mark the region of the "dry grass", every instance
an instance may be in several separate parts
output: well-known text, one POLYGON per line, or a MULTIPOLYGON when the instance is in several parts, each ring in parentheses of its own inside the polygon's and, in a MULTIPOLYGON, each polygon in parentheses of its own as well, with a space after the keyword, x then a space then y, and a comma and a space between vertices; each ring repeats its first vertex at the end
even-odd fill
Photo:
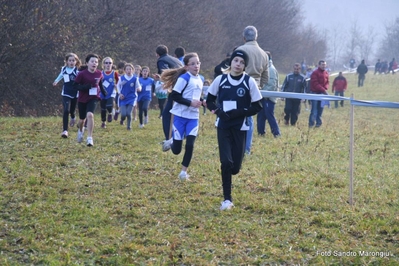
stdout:
MULTIPOLYGON (((218 209, 221 199, 221 184, 213 115, 201 116, 201 127, 189 172, 192 177, 191 182, 180 182, 177 177, 182 157, 162 152, 159 143, 162 139, 161 124, 154 109, 150 114, 150 122, 146 128, 140 130, 136 122, 131 133, 113 121, 105 130, 96 127, 94 138, 95 146, 91 148, 75 142, 76 132, 71 132, 69 139, 60 139, 61 117, 23 118, 0 118, 1 145, 0 170, 0 265, 7 265, 397 265, 399 261, 398 168, 398 109, 355 108, 355 181, 354 186, 355 206, 348 206, 349 184, 349 104, 344 109, 325 109, 323 126, 318 129, 307 129, 308 112, 303 110, 297 127, 281 127, 282 137, 278 139, 257 137, 255 131, 253 153, 245 159, 241 173, 233 178, 235 206, 233 210, 222 213, 218 209)), ((355 99, 399 101, 397 85, 399 76, 368 76, 364 88, 350 87, 347 96, 354 92, 355 99)), ((282 121, 283 102, 276 106, 277 118, 282 121)), ((350 85, 356 84, 355 77, 349 76, 350 85)), ((99 114, 95 119, 99 127, 99 114)))

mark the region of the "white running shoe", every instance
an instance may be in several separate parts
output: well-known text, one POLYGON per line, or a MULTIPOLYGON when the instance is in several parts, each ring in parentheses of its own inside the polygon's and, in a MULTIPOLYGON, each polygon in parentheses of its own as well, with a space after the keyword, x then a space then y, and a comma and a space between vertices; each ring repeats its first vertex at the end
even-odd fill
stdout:
POLYGON ((74 127, 74 126, 76 123, 76 119, 75 118, 71 118, 70 123, 70 127, 74 127))
POLYGON ((226 200, 222 202, 220 208, 221 211, 226 210, 232 209, 234 206, 234 205, 230 200, 226 200))
POLYGON ((91 137, 87 137, 87 146, 91 147, 92 146, 94 145, 93 138, 91 137))
POLYGON ((68 138, 68 131, 64 130, 66 131, 63 131, 61 135, 63 139, 64 138, 68 138))
POLYGON ((139 128, 144 128, 144 126, 145 125, 141 124, 140 123, 139 128))
POLYGON ((162 150, 165 152, 171 149, 171 145, 173 144, 173 138, 170 138, 172 139, 167 140, 163 143, 162 150))
POLYGON ((144 124, 148 124, 148 116, 145 116, 144 119, 144 124))
POLYGON ((82 131, 78 130, 77 138, 77 142, 80 143, 83 141, 84 131, 82 131))
POLYGON ((179 176, 178 176, 181 181, 185 181, 190 179, 189 178, 190 176, 186 173, 188 172, 182 172, 184 171, 180 172, 179 176))

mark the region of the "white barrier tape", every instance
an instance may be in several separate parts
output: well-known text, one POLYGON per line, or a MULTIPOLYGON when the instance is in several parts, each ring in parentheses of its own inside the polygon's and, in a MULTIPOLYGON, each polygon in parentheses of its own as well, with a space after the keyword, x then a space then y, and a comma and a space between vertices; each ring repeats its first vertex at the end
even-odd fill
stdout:
POLYGON ((395 102, 375 101, 368 101, 356 100, 346 97, 337 96, 331 95, 318 94, 298 93, 285 92, 269 91, 261 90, 262 97, 270 97, 287 98, 304 99, 308 100, 329 101, 339 101, 346 100, 350 101, 351 105, 360 106, 374 107, 389 108, 399 108, 399 103, 395 102))

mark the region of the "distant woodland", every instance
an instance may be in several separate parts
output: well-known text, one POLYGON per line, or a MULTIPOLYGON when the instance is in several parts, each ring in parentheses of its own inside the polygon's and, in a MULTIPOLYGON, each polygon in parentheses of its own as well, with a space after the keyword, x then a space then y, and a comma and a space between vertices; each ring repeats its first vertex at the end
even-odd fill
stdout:
POLYGON ((258 28, 258 42, 262 48, 272 53, 274 63, 279 71, 290 71, 293 63, 305 60, 310 65, 327 56, 327 45, 326 34, 318 31, 317 26, 303 25, 303 18, 299 0, 218 0, 155 0, 147 1, 125 0, 38 0, 34 1, 16 0, 0 0, 1 21, 0 54, 0 116, 38 116, 57 115, 61 112, 60 103, 61 84, 53 88, 52 83, 59 73, 64 63, 64 55, 69 52, 75 52, 83 62, 87 53, 94 52, 103 57, 111 56, 116 64, 120 60, 149 66, 152 72, 156 72, 156 60, 155 49, 158 44, 168 45, 171 56, 177 46, 183 46, 187 52, 197 52, 202 63, 200 72, 207 78, 213 78, 213 67, 221 62, 227 53, 237 46, 243 43, 242 30, 250 24, 258 28))

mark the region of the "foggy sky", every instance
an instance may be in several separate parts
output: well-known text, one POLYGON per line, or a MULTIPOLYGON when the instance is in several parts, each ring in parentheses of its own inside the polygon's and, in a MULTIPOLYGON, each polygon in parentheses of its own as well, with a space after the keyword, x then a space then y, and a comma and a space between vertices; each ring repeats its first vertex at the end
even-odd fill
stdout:
POLYGON ((385 25, 391 24, 399 15, 399 0, 299 0, 303 3, 302 7, 304 12, 305 24, 311 23, 313 25, 330 30, 336 27, 347 33, 355 21, 364 34, 367 33, 369 26, 372 26, 377 34, 377 44, 378 46, 385 33, 385 25))

